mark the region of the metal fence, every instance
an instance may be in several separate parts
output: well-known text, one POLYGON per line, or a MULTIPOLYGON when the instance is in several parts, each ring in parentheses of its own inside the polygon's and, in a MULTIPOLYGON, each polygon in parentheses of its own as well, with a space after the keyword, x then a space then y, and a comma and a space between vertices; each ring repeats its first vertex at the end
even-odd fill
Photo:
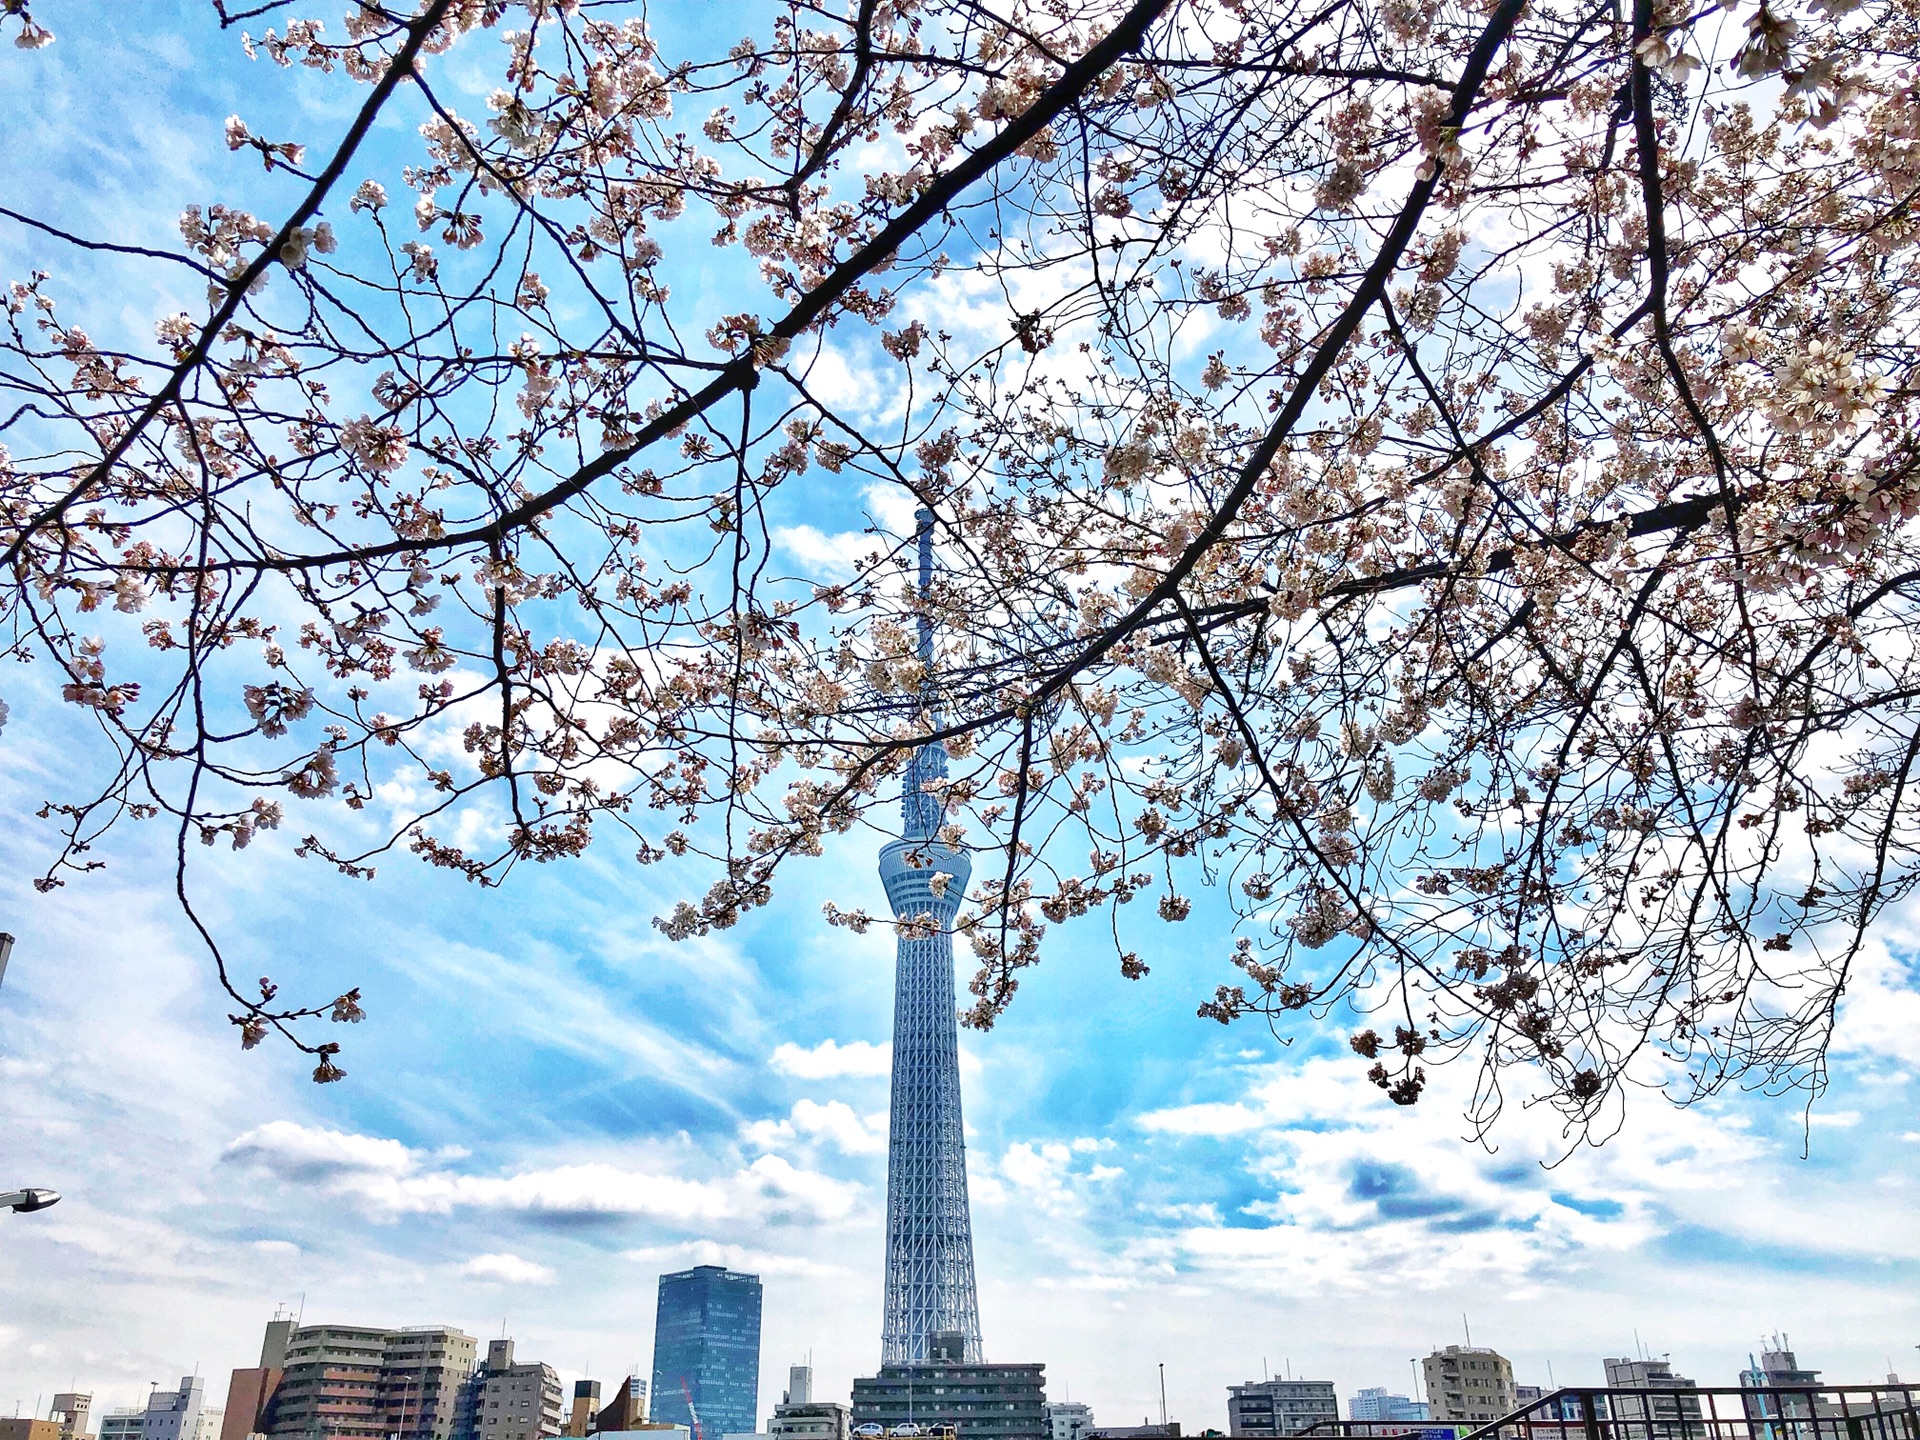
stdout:
POLYGON ((1382 1421, 1321 1422, 1302 1433, 1307 1436, 1340 1437, 1351 1440, 1557 1440, 1920 1440, 1920 1386, 1871 1385, 1855 1386, 1616 1388, 1572 1387, 1559 1389, 1492 1423, 1479 1426, 1456 1422, 1382 1421))

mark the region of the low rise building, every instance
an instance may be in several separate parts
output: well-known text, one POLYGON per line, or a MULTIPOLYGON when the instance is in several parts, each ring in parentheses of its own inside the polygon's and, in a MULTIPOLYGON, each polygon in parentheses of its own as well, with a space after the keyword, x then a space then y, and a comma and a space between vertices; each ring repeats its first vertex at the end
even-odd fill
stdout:
POLYGON ((810 1365, 790 1366, 788 1386, 768 1423, 767 1434, 780 1440, 848 1440, 851 1424, 850 1407, 835 1401, 816 1401, 812 1395, 812 1375, 810 1365))
POLYGON ((574 1382, 571 1410, 563 1433, 574 1440, 597 1432, 596 1420, 600 1409, 601 1387, 598 1381, 584 1379, 574 1382))
POLYGON ((0 1418, 0 1440, 59 1440, 60 1428, 58 1422, 52 1420, 22 1417, 0 1418))
POLYGON ((1660 1392, 1696 1389, 1693 1379, 1675 1375, 1668 1359, 1605 1358, 1603 1362, 1609 1389, 1650 1392, 1647 1398, 1615 1395, 1611 1400, 1612 1419, 1621 1422, 1654 1420, 1671 1421, 1698 1421, 1703 1417, 1699 1398, 1685 1395, 1664 1395, 1660 1392))
POLYGON ((1337 1391, 1332 1381, 1271 1379, 1230 1386, 1228 1402, 1228 1432, 1229 1436, 1273 1437, 1299 1434, 1317 1424, 1339 1422, 1337 1391))
POLYGON ((1348 1419, 1359 1422, 1424 1422, 1430 1417, 1427 1404, 1404 1395, 1390 1394, 1385 1387, 1362 1388, 1348 1400, 1348 1419))
POLYGON ((142 1417, 141 1440, 201 1440, 200 1429, 204 1395, 204 1379, 196 1375, 182 1377, 178 1390, 168 1391, 154 1389, 150 1394, 142 1417))
POLYGON ((144 1409, 135 1407, 116 1407, 101 1418, 99 1440, 139 1440, 144 1419, 144 1409))
POLYGON ((1483 1424, 1504 1418, 1515 1410, 1513 1369, 1509 1360, 1488 1347, 1449 1345, 1430 1354, 1423 1363, 1423 1377, 1430 1419, 1435 1423, 1456 1422, 1483 1424))
POLYGON ((630 1375, 615 1388, 608 1403, 598 1414, 595 1427, 597 1433, 604 1434, 634 1431, 648 1424, 648 1379, 637 1375, 630 1375))
POLYGON ((1060 1401, 1047 1403, 1045 1407, 1048 1440, 1085 1440, 1094 1427, 1094 1418, 1090 1406, 1083 1402, 1060 1401))
POLYGON ((1841 1407, 1818 1393, 1820 1385, 1820 1371, 1800 1367, 1795 1354, 1781 1338, 1776 1338, 1773 1347, 1762 1351, 1757 1363, 1749 1356, 1749 1367, 1740 1374, 1740 1386, 1762 1393, 1742 1397, 1743 1409, 1748 1416, 1758 1419, 1814 1419, 1840 1414, 1841 1407))
POLYGON ((59 1392, 54 1395, 49 1417, 59 1426, 61 1440, 91 1440, 89 1433, 91 1404, 92 1398, 90 1394, 74 1392, 59 1392))
POLYGON ((928 1338, 929 1360, 924 1363, 883 1366, 877 1376, 854 1379, 851 1424, 877 1423, 885 1427, 913 1423, 923 1428, 953 1426, 959 1440, 1047 1440, 1043 1364, 965 1362, 965 1337, 957 1332, 940 1332, 928 1338))

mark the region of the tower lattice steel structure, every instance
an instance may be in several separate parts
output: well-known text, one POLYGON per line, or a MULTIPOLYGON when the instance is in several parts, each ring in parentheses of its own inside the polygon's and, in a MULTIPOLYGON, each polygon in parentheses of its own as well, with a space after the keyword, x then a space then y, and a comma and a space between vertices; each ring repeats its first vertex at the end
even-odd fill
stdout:
MULTIPOLYGON (((903 922, 931 916, 933 933, 900 935, 897 953, 888 1182, 886 1278, 882 1365, 926 1363, 930 1335, 955 1331, 963 1337, 967 1362, 982 1360, 969 1208, 958 1065, 952 925, 971 874, 968 852, 937 842, 944 805, 923 787, 947 774, 945 746, 931 742, 914 753, 903 784, 904 838, 882 847, 879 869, 894 915, 903 922)), ((920 589, 923 601, 931 594, 933 512, 917 511, 920 589)), ((924 610, 919 621, 918 651, 930 670, 933 657, 933 626, 924 610)))

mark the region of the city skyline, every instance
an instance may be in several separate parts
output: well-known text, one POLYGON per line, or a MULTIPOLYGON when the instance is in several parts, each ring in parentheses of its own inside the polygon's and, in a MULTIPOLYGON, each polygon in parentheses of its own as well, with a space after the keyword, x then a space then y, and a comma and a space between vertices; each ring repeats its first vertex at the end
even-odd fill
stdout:
MULTIPOLYGON (((551 1364, 519 1354, 509 1335, 481 1343, 456 1326, 390 1326, 319 1321, 303 1325, 280 1309, 266 1326, 259 1368, 235 1367, 221 1407, 198 1372, 182 1377, 177 1392, 154 1389, 143 1406, 101 1406, 91 1392, 58 1392, 46 1406, 48 1430, 21 1431, 13 1440, 211 1440, 259 1432, 263 1440, 301 1440, 316 1434, 314 1411, 334 1414, 328 1434, 399 1440, 538 1440, 636 1428, 715 1436, 766 1433, 793 1400, 811 1418, 837 1408, 844 1440, 848 1402, 815 1390, 810 1363, 788 1366, 789 1387, 758 1416, 728 1413, 728 1380, 717 1372, 739 1364, 730 1356, 716 1368, 689 1351, 689 1336, 719 1330, 746 1343, 736 1289, 758 1278, 707 1267, 712 1272, 661 1275, 662 1310, 683 1312, 695 1323, 674 1325, 654 1363, 655 1378, 681 1367, 705 1371, 701 1415, 649 1412, 645 1399, 601 1409, 602 1381, 564 1377, 551 1364), (446 1403, 413 1411, 403 1396, 430 1364, 446 1403), (695 1292, 686 1282, 728 1281, 716 1321, 712 1294, 695 1292), (534 1407, 530 1416, 495 1415, 503 1407, 534 1407), (572 1388, 572 1419, 562 1412, 562 1394, 572 1388), (523 1390, 542 1398, 514 1399, 523 1390)), ((1420 1405, 1381 1386, 1360 1386, 1339 1414, 1340 1381, 1288 1373, 1226 1386, 1222 1427, 1204 1416, 1185 1418, 1186 1433, 1275 1438, 1344 1419, 1417 1424, 1428 1421, 1472 1428, 1563 1389, 1647 1393, 1644 1403, 1618 1393, 1597 1403, 1620 1419, 1648 1413, 1699 1418, 1702 1399, 1661 1400, 1662 1393, 1699 1386, 1726 1389, 1720 1377, 1679 1377, 1667 1357, 1601 1357, 1602 1378, 1540 1384, 1521 1381, 1497 1347, 1448 1344, 1426 1356, 1420 1405), (1492 1415, 1469 1413, 1485 1403, 1459 1391, 1503 1389, 1492 1415)), ((1904 1383, 1894 1374, 1867 1378, 1835 1376, 1802 1361, 1785 1335, 1773 1334, 1737 1378, 1739 1387, 1861 1391, 1904 1383)), ((986 1370, 961 1359, 960 1336, 941 1336, 933 1364, 987 1377, 1012 1394, 1024 1383, 1044 1386, 1044 1365, 989 1362, 986 1370)), ((1102 1420, 1090 1402, 1047 1395, 1046 1440, 1076 1440, 1090 1430, 1130 1429, 1126 1418, 1102 1420)), ((852 1415, 859 1420, 863 1392, 892 1394, 896 1420, 913 1412, 910 1367, 890 1369, 887 1382, 855 1378, 852 1415)), ((1717 1412, 1763 1416, 1806 1401, 1711 1401, 1717 1412)), ((647 1382, 631 1375, 621 1392, 646 1396, 647 1382)), ((1548 1413, 1578 1420, 1577 1398, 1548 1413)), ((996 1436, 1012 1422, 985 1421, 996 1436)), ((756 1387, 762 1357, 751 1357, 756 1387)))

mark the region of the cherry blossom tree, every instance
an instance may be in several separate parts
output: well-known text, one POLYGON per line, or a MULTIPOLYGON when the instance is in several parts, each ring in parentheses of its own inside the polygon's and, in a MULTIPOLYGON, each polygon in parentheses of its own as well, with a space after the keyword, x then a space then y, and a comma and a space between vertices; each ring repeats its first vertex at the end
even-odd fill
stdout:
MULTIPOLYGON (((1511 1093, 1558 1106, 1573 1137, 1604 1136, 1638 1082, 1688 1102, 1734 1084, 1819 1090, 1839 1002, 1875 922, 1920 875, 1914 334, 1920 288, 1920 8, 1910 0, 1613 0, 791 0, 740 11, 741 38, 674 50, 630 0, 429 0, 311 16, 285 4, 214 0, 233 63, 313 70, 356 98, 340 134, 272 134, 243 112, 224 128, 235 166, 265 167, 277 209, 181 195, 178 248, 143 249, 36 214, 16 167, 3 219, 46 263, 10 281, 4 349, 0 618, 14 659, 52 663, 111 770, 102 787, 48 801, 63 846, 39 885, 65 884, 111 826, 167 826, 189 915, 194 847, 273 839, 355 878, 408 853, 486 886, 608 840, 670 870, 689 898, 655 923, 676 939, 729 928, 856 826, 887 827, 910 758, 941 746, 941 845, 972 847, 974 882, 955 927, 976 960, 969 1023, 991 1026, 1060 926, 1106 926, 1125 978, 1191 938, 1193 896, 1218 885, 1237 918, 1206 1017, 1337 1025, 1390 1101, 1415 1104, 1434 1064, 1477 1065, 1472 1120, 1490 1125, 1511 1093), (75 246, 187 275, 205 303, 153 318, 152 341, 95 342, 108 308, 58 278, 75 246), (826 495, 897 495, 931 533, 938 572, 919 586, 913 525, 878 525, 854 566, 809 565, 778 537, 826 495), (411 161, 376 174, 368 139, 383 116, 411 127, 411 161), (886 403, 851 405, 824 378, 851 365, 878 376, 886 403), (498 77, 491 95, 459 88, 476 64, 498 77)), ((246 1046, 275 1030, 342 1074, 318 1021, 360 1018, 356 991, 316 1006, 250 987, 204 925, 246 1046)), ((19 0, 4 0, 18 71, 55 39, 19 0)), ((879 922, 836 896, 826 917, 857 932, 879 922)))

